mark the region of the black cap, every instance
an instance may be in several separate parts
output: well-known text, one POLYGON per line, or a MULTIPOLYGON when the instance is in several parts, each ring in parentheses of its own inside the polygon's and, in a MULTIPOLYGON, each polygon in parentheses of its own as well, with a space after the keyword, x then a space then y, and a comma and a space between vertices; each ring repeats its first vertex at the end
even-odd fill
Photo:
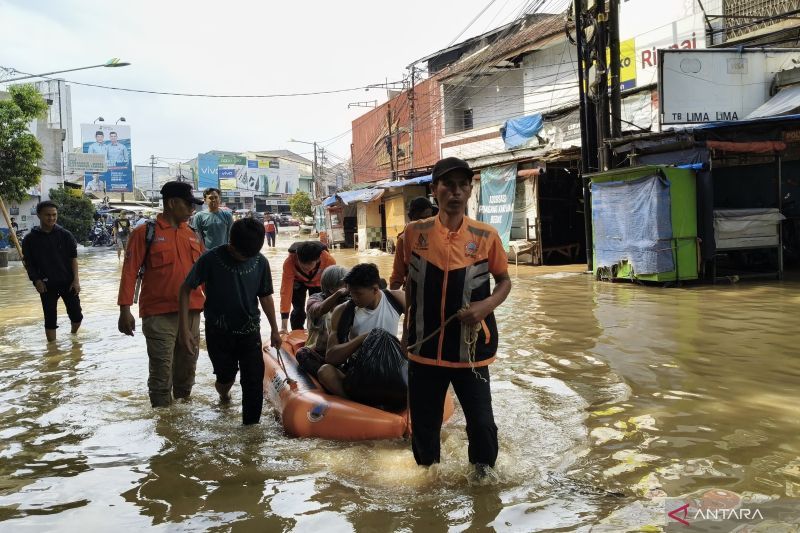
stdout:
POLYGON ((445 175, 452 172, 457 172, 462 175, 469 177, 471 179, 474 173, 468 164, 464 160, 454 157, 449 157, 439 160, 434 167, 432 173, 432 182, 434 183, 445 175))
POLYGON ((202 205, 204 201, 194 197, 192 193, 192 188, 191 184, 185 182, 171 181, 163 185, 160 192, 163 199, 166 200, 170 198, 180 198, 197 205, 202 205))

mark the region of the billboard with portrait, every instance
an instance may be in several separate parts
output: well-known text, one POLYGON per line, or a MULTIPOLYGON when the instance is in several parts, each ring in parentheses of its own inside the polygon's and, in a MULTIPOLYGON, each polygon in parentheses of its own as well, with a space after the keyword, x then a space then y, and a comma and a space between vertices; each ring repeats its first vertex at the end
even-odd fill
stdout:
POLYGON ((125 125, 81 124, 81 138, 82 152, 88 154, 102 154, 106 159, 108 169, 104 172, 85 172, 84 185, 85 192, 101 195, 105 193, 118 192, 133 192, 133 181, 130 126, 125 125))

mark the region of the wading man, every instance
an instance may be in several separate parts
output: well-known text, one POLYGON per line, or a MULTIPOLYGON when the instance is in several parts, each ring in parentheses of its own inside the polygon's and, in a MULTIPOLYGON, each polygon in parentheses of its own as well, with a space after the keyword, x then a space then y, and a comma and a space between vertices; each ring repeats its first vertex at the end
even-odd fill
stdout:
POLYGON ((220 209, 221 199, 221 193, 219 189, 213 188, 209 188, 204 191, 204 200, 209 210, 196 213, 193 218, 193 224, 198 234, 201 238, 206 248, 211 249, 229 242, 229 235, 231 227, 233 223, 233 218, 230 212, 220 209))
POLYGON ((72 233, 57 224, 58 216, 58 207, 53 201, 43 201, 38 204, 36 209, 40 224, 25 236, 21 244, 28 276, 39 293, 44 313, 46 338, 48 342, 55 341, 57 325, 57 304, 60 297, 63 301, 71 323, 71 333, 77 333, 83 318, 79 296, 80 290, 77 257, 77 243, 72 233))
POLYGON ((482 477, 495 463, 498 452, 497 428, 493 418, 488 366, 494 360, 498 342, 498 331, 493 311, 505 300, 512 287, 507 271, 507 257, 497 232, 492 226, 465 217, 466 204, 471 194, 473 172, 465 161, 451 157, 438 161, 433 170, 432 186, 440 211, 436 217, 409 224, 404 234, 404 252, 408 270, 403 341, 408 350, 409 366, 409 404, 411 415, 413 453, 418 464, 427 466, 440 461, 440 434, 445 396, 451 382, 464 412, 469 443, 468 458, 482 477), (494 291, 490 290, 490 273, 495 279, 494 291))
MULTIPOLYGON (((203 245, 186 223, 196 205, 203 203, 193 197, 190 183, 168 182, 161 189, 164 208, 163 213, 158 215, 155 222, 149 222, 134 229, 130 236, 123 266, 118 298, 120 309, 118 328, 121 333, 132 336, 135 329, 135 320, 129 308, 133 305, 137 282, 141 273, 141 291, 139 303, 139 314, 142 319, 142 330, 146 340, 149 363, 148 388, 152 407, 168 407, 173 399, 188 398, 194 383, 198 351, 188 351, 179 341, 179 290, 193 265, 204 251, 203 245)), ((199 343, 199 314, 204 305, 204 296, 199 288, 191 292, 189 299, 188 327, 195 339, 195 348, 199 343)))
POLYGON ((197 350, 196 338, 189 327, 189 301, 191 293, 201 285, 205 285, 206 299, 204 311, 207 350, 216 376, 215 386, 222 403, 230 402, 229 392, 239 371, 242 394, 242 421, 246 425, 259 423, 263 404, 264 363, 261 343, 259 303, 271 327, 270 344, 279 350, 282 342, 278 331, 272 294, 273 290, 269 262, 260 253, 265 237, 263 224, 251 218, 245 218, 235 222, 232 226, 229 243, 210 250, 197 261, 182 286, 180 293, 180 341, 187 351, 194 354, 197 350))

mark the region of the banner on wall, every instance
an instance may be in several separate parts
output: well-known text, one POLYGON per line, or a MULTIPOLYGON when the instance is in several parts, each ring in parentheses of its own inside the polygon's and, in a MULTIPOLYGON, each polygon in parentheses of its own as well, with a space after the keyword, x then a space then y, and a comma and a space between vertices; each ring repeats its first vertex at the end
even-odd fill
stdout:
POLYGON ((130 125, 113 125, 81 124, 81 141, 83 153, 101 155, 106 159, 106 170, 102 172, 84 172, 84 192, 99 194, 114 192, 133 192, 133 176, 132 167, 130 125))
POLYGON ((517 164, 503 166, 491 167, 481 170, 480 195, 480 202, 478 208, 478 220, 493 226, 499 233, 504 249, 508 251, 514 208, 516 189, 517 164))

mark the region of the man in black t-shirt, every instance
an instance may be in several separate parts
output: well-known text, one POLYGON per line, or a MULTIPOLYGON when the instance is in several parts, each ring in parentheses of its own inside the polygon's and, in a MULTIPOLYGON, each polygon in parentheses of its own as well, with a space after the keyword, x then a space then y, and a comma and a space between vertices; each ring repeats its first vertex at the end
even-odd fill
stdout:
POLYGON ((112 231, 116 240, 116 244, 118 259, 119 260, 122 253, 126 250, 128 238, 131 230, 131 223, 126 212, 123 211, 117 219, 115 220, 112 231))
POLYGON ((57 324, 57 304, 59 297, 63 300, 71 322, 71 333, 77 333, 83 318, 79 296, 80 288, 77 258, 77 243, 71 232, 56 224, 58 217, 58 207, 53 201, 42 201, 37 206, 37 215, 40 220, 40 226, 35 227, 23 240, 22 247, 28 277, 40 294, 45 320, 45 331, 48 342, 55 341, 57 324))
POLYGON ((253 218, 243 218, 233 223, 228 244, 223 244, 208 251, 197 260, 180 289, 179 298, 179 341, 188 349, 195 350, 195 338, 188 329, 189 293, 204 283, 206 299, 204 310, 207 348, 216 377, 215 387, 223 404, 230 401, 229 392, 235 381, 237 372, 241 372, 240 381, 242 392, 242 420, 245 425, 259 423, 263 402, 264 364, 261 341, 259 303, 271 327, 270 344, 280 350, 281 343, 272 295, 273 291, 269 262, 259 253, 264 243, 265 233, 263 225, 253 218))

